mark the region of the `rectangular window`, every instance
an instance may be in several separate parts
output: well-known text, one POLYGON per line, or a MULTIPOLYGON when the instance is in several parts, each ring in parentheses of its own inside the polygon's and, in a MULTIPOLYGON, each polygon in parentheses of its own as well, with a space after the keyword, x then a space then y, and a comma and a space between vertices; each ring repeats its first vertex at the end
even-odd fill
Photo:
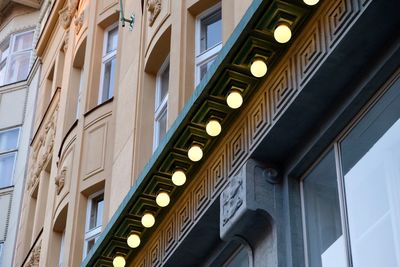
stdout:
POLYGON ((168 58, 161 67, 156 79, 156 86, 155 105, 154 128, 154 136, 153 149, 155 150, 164 136, 167 130, 167 113, 168 101, 169 79, 169 73, 170 69, 169 64, 169 58, 168 58))
POLYGON ((4 43, 0 47, 0 86, 2 85, 20 81, 26 79, 29 72, 30 60, 32 49, 34 30, 25 32, 14 34, 4 43))
POLYGON ((84 251, 83 256, 85 257, 94 245, 101 233, 102 222, 103 218, 104 200, 104 196, 103 192, 99 192, 90 196, 88 200, 87 209, 86 223, 85 232, 84 251))
POLYGON ((0 131, 0 188, 11 186, 12 184, 14 169, 17 153, 19 138, 19 134, 20 128, 9 129, 11 130, 0 131))
POLYGON ((196 85, 200 82, 208 70, 218 54, 222 46, 222 30, 221 9, 221 5, 217 3, 217 5, 207 10, 201 14, 196 18, 196 56, 195 61, 196 67, 195 69, 196 85))
POLYGON ((103 47, 102 65, 101 76, 101 80, 99 94, 99 103, 102 103, 113 97, 114 93, 115 75, 116 60, 118 39, 118 24, 109 27, 105 32, 103 47))
POLYGON ((363 116, 335 145, 335 150, 331 150, 311 171, 302 181, 303 217, 305 238, 307 266, 320 267, 337 266, 371 267, 378 266, 400 266, 400 80, 398 80, 363 116))

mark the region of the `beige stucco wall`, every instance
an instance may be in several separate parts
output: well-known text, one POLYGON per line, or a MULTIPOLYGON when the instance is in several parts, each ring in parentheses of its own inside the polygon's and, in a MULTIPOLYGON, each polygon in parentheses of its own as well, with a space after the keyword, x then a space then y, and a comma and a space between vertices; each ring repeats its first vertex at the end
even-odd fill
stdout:
MULTIPOLYGON (((132 31, 119 27, 114 98, 101 105, 97 104, 100 77, 104 30, 119 19, 115 10, 119 9, 117 0, 101 0, 55 1, 52 12, 36 48, 41 61, 41 74, 38 82, 39 88, 28 174, 18 238, 15 266, 25 265, 29 260, 39 260, 39 266, 56 266, 60 252, 61 234, 65 230, 64 251, 64 266, 79 266, 82 258, 87 202, 90 194, 104 189, 105 199, 103 229, 153 153, 153 135, 155 76, 166 56, 170 56, 170 76, 168 106, 168 127, 170 127, 194 90, 194 30, 196 16, 219 1, 203 0, 162 0, 161 10, 153 25, 149 26, 149 13, 146 6, 141 7, 141 1, 124 1, 125 17, 135 14, 135 24, 132 31), (75 115, 80 74, 84 76, 80 112, 76 120, 75 115), (61 187, 59 182, 62 177, 63 183, 61 187)), ((250 0, 222 0, 222 39, 224 43, 251 2, 250 0)))
MULTIPOLYGON (((12 183, 12 187, 5 189, 0 189, 0 242, 5 242, 0 260, 0 266, 12 266, 15 253, 15 247, 17 235, 19 227, 19 221, 27 168, 27 164, 32 127, 33 117, 36 100, 36 94, 38 82, 39 70, 38 63, 34 64, 35 56, 32 52, 31 63, 31 70, 29 75, 26 80, 11 84, 7 84, 0 87, 0 131, 16 127, 20 127, 20 131, 19 142, 12 183)), ((38 9, 22 5, 12 4, 8 6, 7 10, 3 10, 0 20, 0 42, 7 41, 12 34, 31 29, 37 29, 40 15, 44 11, 39 7, 38 9)))

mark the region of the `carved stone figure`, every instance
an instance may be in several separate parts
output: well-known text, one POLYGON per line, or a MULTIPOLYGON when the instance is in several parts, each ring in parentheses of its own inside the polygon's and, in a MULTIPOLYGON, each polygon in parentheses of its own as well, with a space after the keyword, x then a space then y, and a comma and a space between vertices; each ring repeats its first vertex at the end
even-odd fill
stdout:
POLYGON ((65 182, 65 180, 67 172, 67 167, 63 167, 59 175, 55 177, 55 181, 56 187, 57 195, 59 195, 64 186, 65 182))
POLYGON ((161 0, 147 0, 147 9, 149 12, 149 26, 151 27, 154 23, 155 20, 159 14, 161 10, 161 0))

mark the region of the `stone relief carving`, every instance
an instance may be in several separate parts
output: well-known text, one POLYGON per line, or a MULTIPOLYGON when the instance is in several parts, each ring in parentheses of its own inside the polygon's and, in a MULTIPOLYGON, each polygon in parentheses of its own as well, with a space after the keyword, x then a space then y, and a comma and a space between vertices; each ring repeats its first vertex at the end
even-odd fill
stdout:
POLYGON ((69 29, 67 29, 65 33, 63 48, 64 53, 66 53, 68 49, 69 35, 69 29))
POLYGON ((38 267, 39 265, 40 256, 41 248, 41 240, 37 246, 32 250, 30 257, 25 266, 26 267, 38 267))
POLYGON ((153 25, 155 20, 159 14, 161 10, 161 0, 147 0, 147 9, 149 12, 149 26, 151 26, 153 25))
POLYGON ((74 24, 76 29, 75 33, 78 34, 79 34, 80 31, 82 27, 84 19, 84 11, 82 11, 74 20, 74 24))
POLYGON ((72 19, 77 9, 79 2, 78 0, 69 0, 66 6, 59 11, 59 14, 60 22, 63 28, 66 29, 70 26, 72 19))
POLYGON ((232 177, 228 187, 223 193, 222 191, 222 200, 223 206, 222 204, 223 225, 224 225, 232 218, 243 203, 243 189, 244 191, 242 177, 238 175, 239 176, 236 176, 232 177))
POLYGON ((55 181, 56 187, 57 195, 59 195, 64 186, 65 182, 65 180, 67 172, 67 167, 63 167, 60 173, 60 174, 55 177, 55 181))
POLYGON ((45 124, 44 131, 39 138, 38 144, 34 147, 32 155, 31 175, 27 185, 27 189, 28 191, 35 187, 38 183, 40 174, 44 168, 46 163, 51 159, 53 148, 56 129, 55 130, 57 120, 58 108, 58 104, 57 104, 49 121, 45 124))

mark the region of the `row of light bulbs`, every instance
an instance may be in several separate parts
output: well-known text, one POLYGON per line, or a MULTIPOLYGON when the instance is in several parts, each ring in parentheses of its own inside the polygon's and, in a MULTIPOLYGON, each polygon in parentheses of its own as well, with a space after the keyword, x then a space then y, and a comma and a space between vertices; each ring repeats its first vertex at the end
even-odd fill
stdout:
MULTIPOLYGON (((281 23, 274 29, 274 39, 280 43, 286 43, 292 38, 292 32, 290 26, 286 23, 281 23)), ((267 66, 264 60, 260 58, 255 58, 251 64, 250 69, 251 74, 255 77, 260 78, 266 75, 267 71, 267 66)), ((243 103, 243 99, 242 92, 238 89, 232 89, 228 94, 226 98, 227 105, 233 109, 239 108, 243 103)), ((212 119, 207 122, 205 129, 208 135, 212 137, 218 136, 221 133, 222 129, 220 122, 216 119, 212 119)), ((196 162, 200 161, 203 156, 203 151, 200 145, 194 144, 188 149, 188 156, 191 161, 196 162)), ((172 175, 171 179, 174 185, 181 186, 185 184, 186 180, 186 173, 182 170, 176 170, 172 175)), ((170 201, 170 197, 168 193, 162 190, 156 197, 156 202, 158 206, 165 207, 169 205, 170 201)), ((141 217, 141 222, 144 227, 149 228, 155 224, 155 216, 151 213, 147 212, 141 217)), ((127 239, 128 246, 132 248, 137 248, 141 242, 140 236, 133 232, 127 239)), ((124 267, 126 263, 125 258, 119 255, 114 258, 113 263, 113 267, 124 267)), ((316 5, 320 0, 302 0, 308 5, 316 5)))

